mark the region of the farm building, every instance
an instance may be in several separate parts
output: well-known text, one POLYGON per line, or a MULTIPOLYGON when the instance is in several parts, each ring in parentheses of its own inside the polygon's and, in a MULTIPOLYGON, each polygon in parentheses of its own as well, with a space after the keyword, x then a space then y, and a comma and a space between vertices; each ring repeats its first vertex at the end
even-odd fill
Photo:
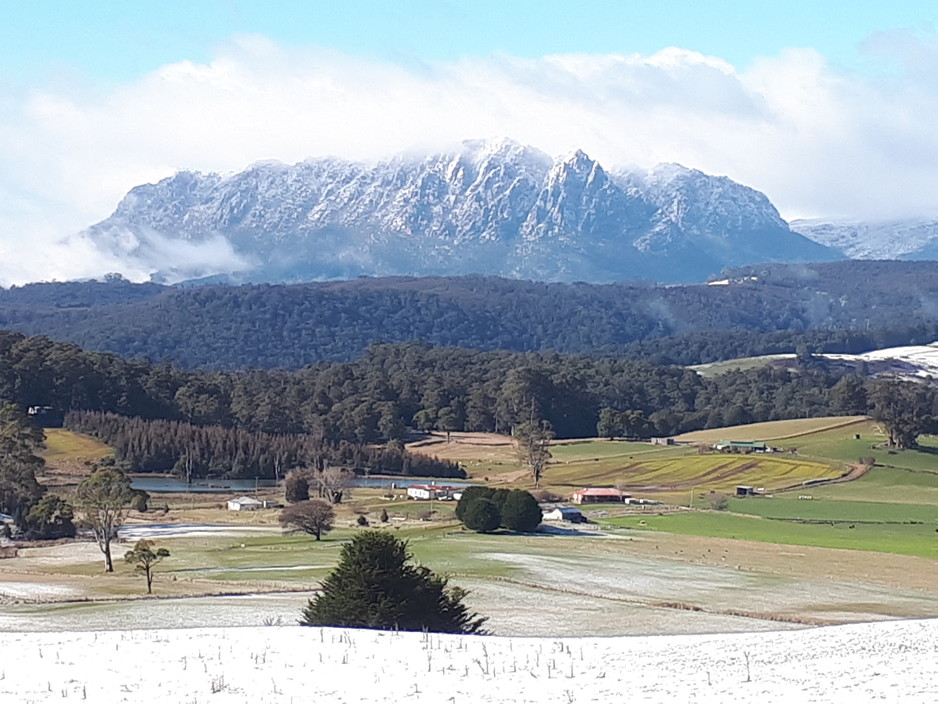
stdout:
POLYGON ((738 485, 736 488, 736 497, 756 496, 760 496, 764 493, 764 489, 760 487, 761 488, 755 488, 751 486, 743 485, 738 485))
POLYGON ((551 506, 543 508, 542 520, 547 521, 560 521, 574 523, 583 523, 587 521, 580 510, 574 507, 560 506, 551 506))
POLYGON ((750 453, 754 452, 759 453, 772 451, 767 446, 765 442, 749 441, 721 441, 714 445, 715 450, 725 452, 750 453))
POLYGON ((449 486, 435 485, 414 485, 407 488, 407 494, 409 498, 416 500, 459 500, 462 495, 462 488, 449 486))
POLYGON ((571 502, 575 504, 596 503, 605 503, 624 502, 632 496, 626 494, 615 488, 585 488, 573 492, 571 496, 571 502))
POLYGON ((258 500, 247 496, 243 496, 236 499, 232 499, 227 502, 227 508, 231 511, 245 511, 256 510, 264 508, 265 506, 264 502, 258 500))

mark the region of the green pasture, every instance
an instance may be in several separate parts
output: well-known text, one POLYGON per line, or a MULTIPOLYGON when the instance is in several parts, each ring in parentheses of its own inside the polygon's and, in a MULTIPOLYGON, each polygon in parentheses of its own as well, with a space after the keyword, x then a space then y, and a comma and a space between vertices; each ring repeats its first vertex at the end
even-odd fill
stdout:
POLYGON ((938 506, 938 473, 909 470, 877 466, 870 469, 867 474, 853 481, 821 486, 814 486, 789 494, 778 494, 776 498, 795 498, 802 493, 817 499, 824 499, 836 501, 873 502, 938 506))
POLYGON ((883 447, 886 438, 874 421, 870 420, 854 426, 824 431, 798 438, 791 445, 797 448, 798 455, 822 461, 836 461, 854 463, 865 457, 873 457, 877 465, 924 471, 932 471, 938 473, 938 436, 923 436, 919 438, 920 449, 896 451, 883 447))
POLYGON ((827 520, 857 522, 902 523, 914 522, 930 524, 934 527, 938 527, 938 505, 832 500, 785 500, 755 497, 756 498, 730 498, 728 510, 735 513, 774 519, 816 521, 823 521, 827 520))
POLYGON ((803 523, 744 516, 725 512, 695 511, 655 516, 619 516, 600 519, 605 526, 647 531, 657 531, 696 536, 737 539, 761 542, 894 553, 932 558, 938 558, 938 535, 935 524, 907 525, 851 523, 803 523))

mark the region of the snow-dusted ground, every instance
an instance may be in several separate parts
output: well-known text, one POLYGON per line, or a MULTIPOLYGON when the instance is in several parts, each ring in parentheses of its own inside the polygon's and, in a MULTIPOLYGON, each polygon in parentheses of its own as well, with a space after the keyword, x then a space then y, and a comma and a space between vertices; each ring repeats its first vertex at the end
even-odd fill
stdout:
POLYGON ((197 703, 220 702, 287 703, 291 702, 464 704, 470 702, 558 704, 636 702, 745 702, 798 704, 816 702, 938 702, 938 620, 859 624, 798 631, 719 635, 593 638, 504 638, 289 627, 8 634, 4 637, 3 660, 0 666, 0 702, 21 703, 55 701, 197 703))
POLYGON ((133 541, 142 539, 155 540, 170 538, 189 537, 212 537, 238 535, 263 534, 281 534, 283 529, 278 526, 251 526, 200 524, 180 524, 167 523, 163 524, 128 524, 121 527, 118 534, 121 539, 128 541, 133 541))
POLYGON ((833 359, 849 361, 854 363, 863 362, 874 365, 877 373, 887 372, 905 376, 928 378, 938 377, 938 342, 931 345, 909 346, 881 349, 857 355, 828 354, 823 356, 833 359))

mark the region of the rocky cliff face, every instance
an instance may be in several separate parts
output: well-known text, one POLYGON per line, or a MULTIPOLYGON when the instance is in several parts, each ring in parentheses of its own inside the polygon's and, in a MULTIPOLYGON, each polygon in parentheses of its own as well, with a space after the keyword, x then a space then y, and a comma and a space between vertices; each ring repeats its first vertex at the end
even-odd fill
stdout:
POLYGON ((403 155, 375 164, 316 158, 293 166, 264 162, 232 176, 184 172, 155 184, 133 188, 111 217, 81 233, 99 246, 148 265, 158 280, 221 274, 248 281, 295 281, 367 275, 490 274, 532 279, 600 282, 636 278, 668 282, 701 281, 725 267, 770 261, 816 261, 837 258, 831 250, 791 231, 764 195, 734 182, 675 165, 662 165, 648 172, 609 172, 581 151, 556 160, 535 149, 506 140, 466 142, 460 151, 426 156, 403 155), (204 262, 187 270, 186 255, 191 249, 211 245, 228 252, 214 267, 204 262))

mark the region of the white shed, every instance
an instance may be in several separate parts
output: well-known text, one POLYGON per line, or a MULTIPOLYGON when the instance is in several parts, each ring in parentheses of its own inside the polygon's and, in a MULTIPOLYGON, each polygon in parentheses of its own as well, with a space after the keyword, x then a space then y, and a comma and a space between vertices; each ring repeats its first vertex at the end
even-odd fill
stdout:
POLYGON ((578 508, 562 506, 554 506, 543 510, 542 520, 547 521, 562 521, 576 523, 582 523, 587 521, 582 513, 578 508))
POLYGON ((236 499, 229 500, 227 503, 228 510, 233 511, 239 511, 256 510, 264 508, 264 502, 258 500, 247 496, 243 496, 236 499))

